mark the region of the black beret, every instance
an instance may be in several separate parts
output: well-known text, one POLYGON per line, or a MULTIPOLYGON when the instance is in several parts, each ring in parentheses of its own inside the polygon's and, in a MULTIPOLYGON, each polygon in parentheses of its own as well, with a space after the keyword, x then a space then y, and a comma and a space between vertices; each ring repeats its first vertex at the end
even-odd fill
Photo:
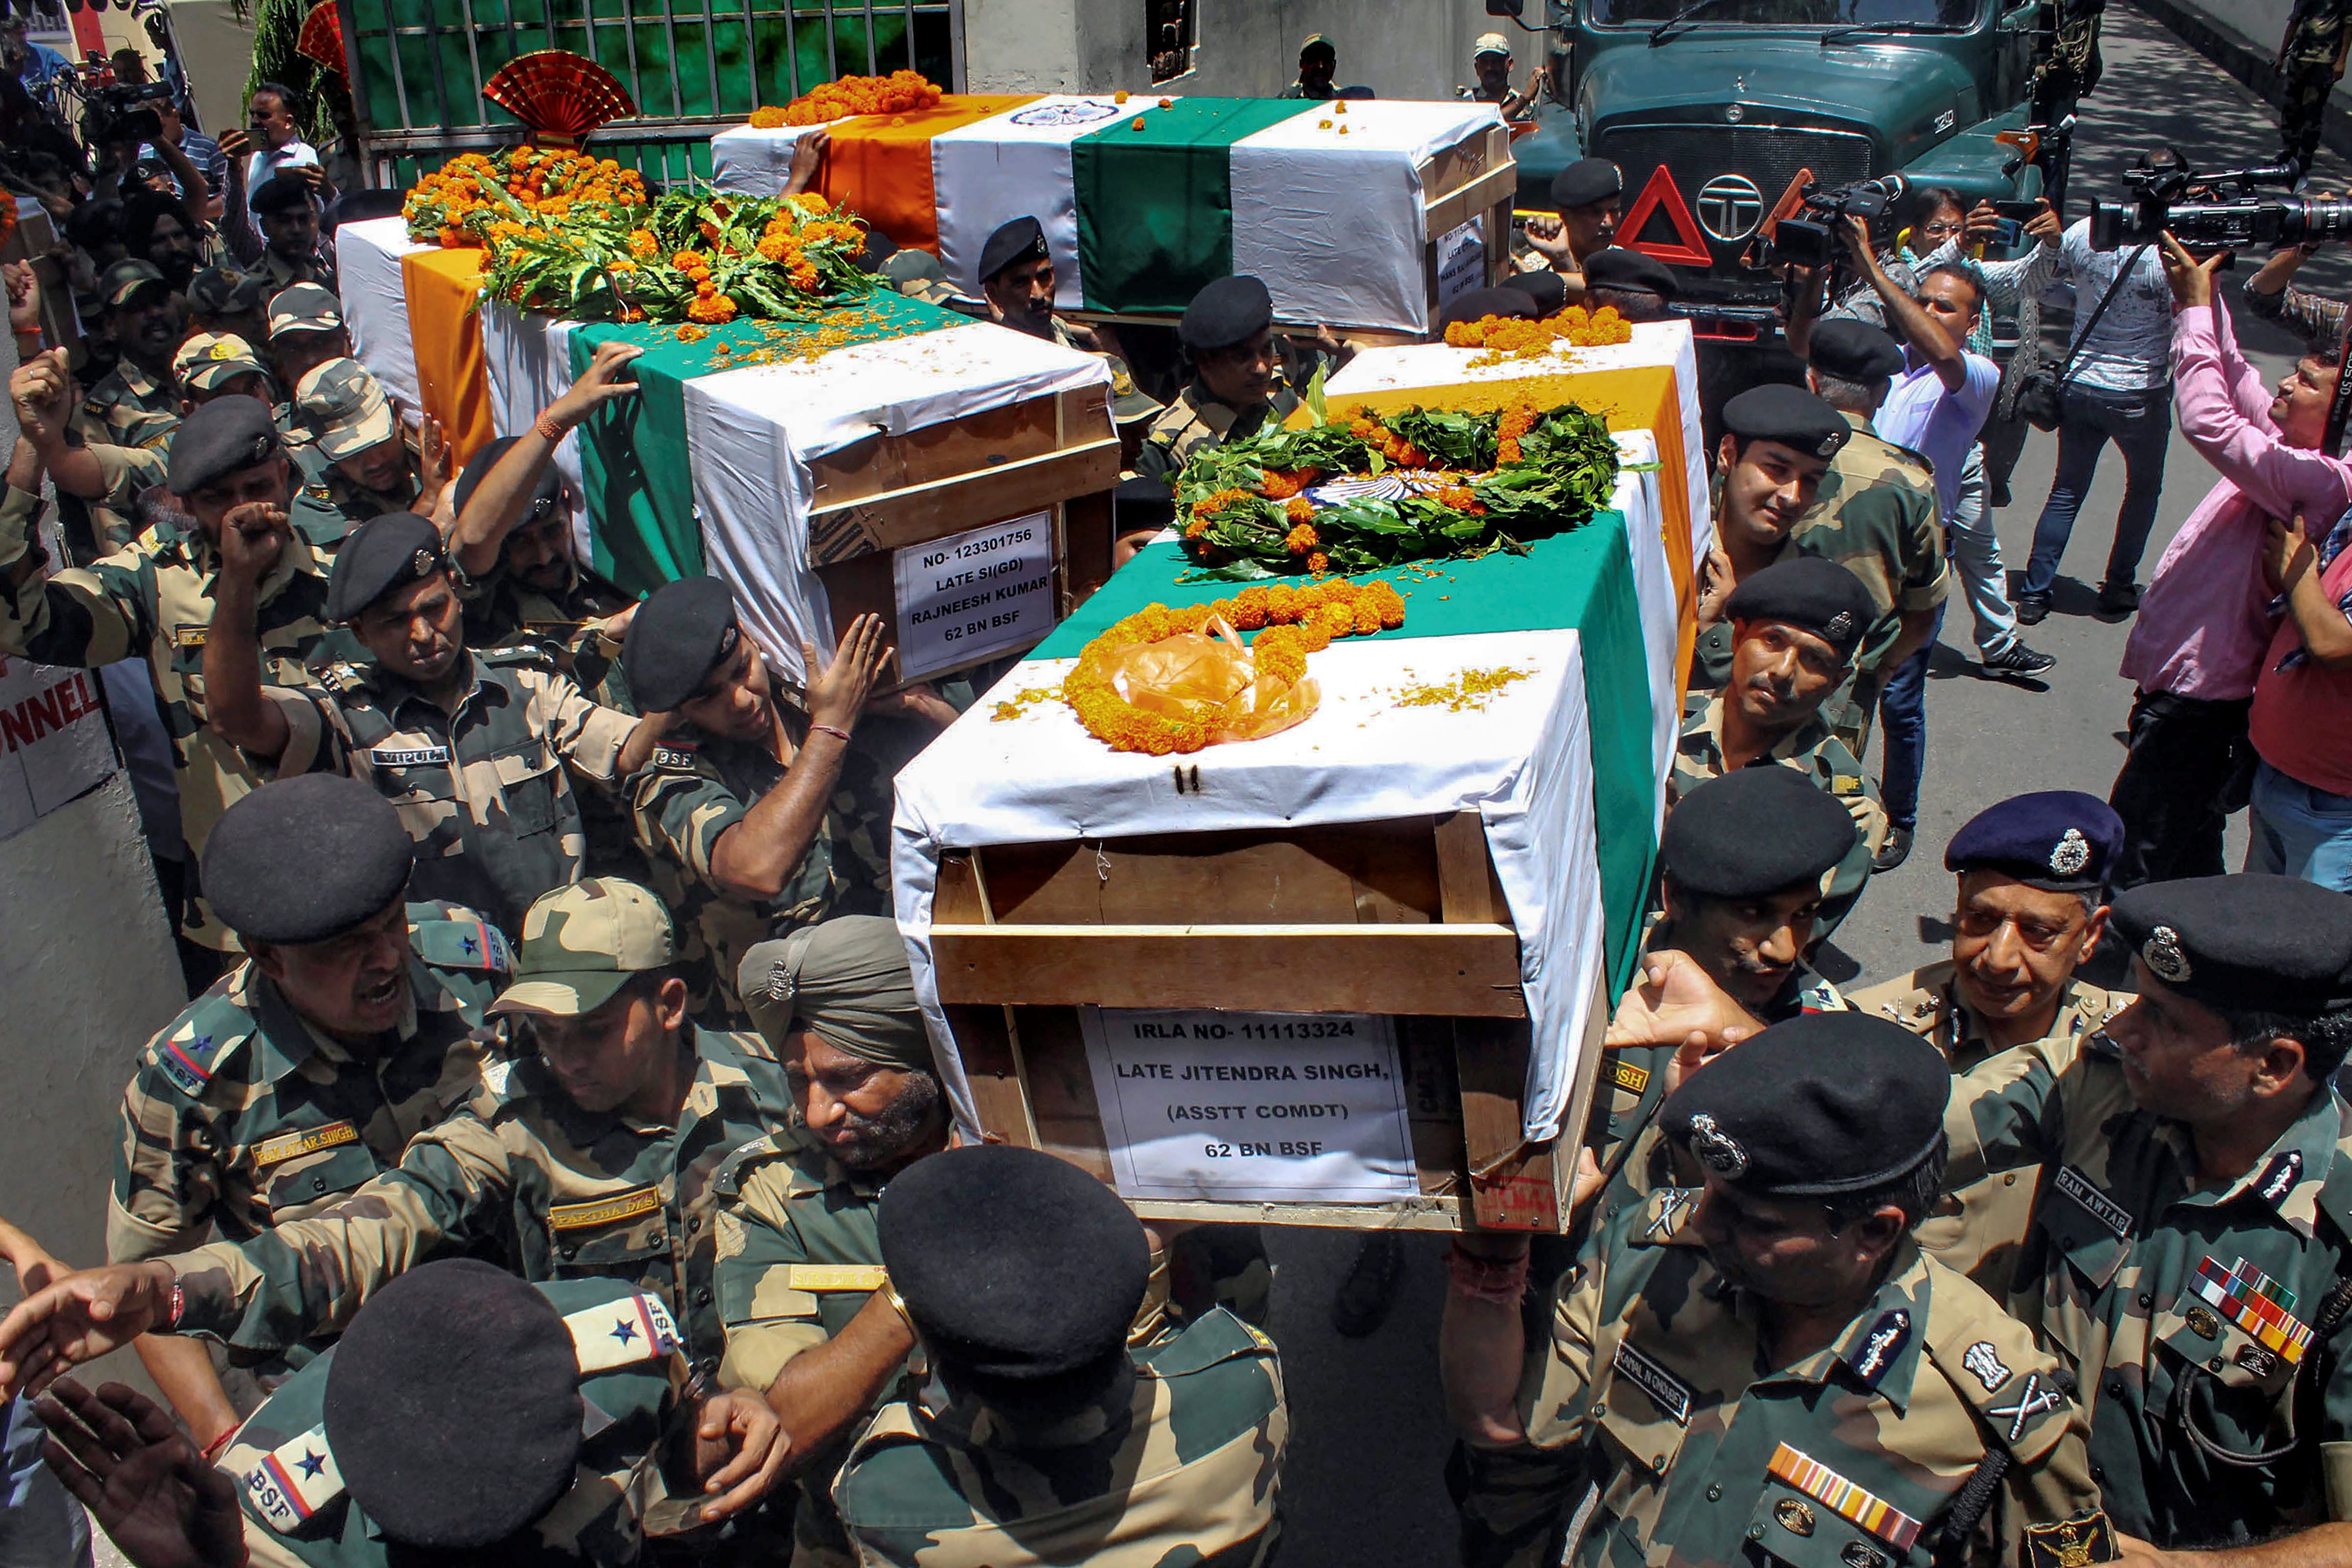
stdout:
POLYGON ((343 540, 331 564, 324 613, 328 621, 348 623, 386 594, 446 569, 446 560, 440 533, 430 520, 412 511, 383 513, 362 523, 343 540))
POLYGON ((261 464, 283 451, 282 440, 268 405, 249 395, 230 395, 204 403, 180 423, 172 437, 168 462, 168 486, 174 494, 184 497, 229 474, 261 464))
POLYGON ((1850 439, 1853 427, 1826 401, 1801 388, 1773 383, 1753 387, 1728 400, 1723 407, 1722 420, 1725 429, 1742 438, 1769 440, 1823 459, 1833 457, 1850 439))
POLYGON ((1175 521, 1174 500, 1171 489, 1163 481, 1139 476, 1121 480, 1113 491, 1113 533, 1121 534, 1169 526, 1175 521))
POLYGON ((570 1488, 582 1441, 583 1412, 576 1352, 562 1316, 543 1294, 517 1277, 478 1259, 451 1258, 408 1268, 370 1296, 333 1350, 321 1400, 326 1438, 350 1496, 388 1539, 411 1546, 446 1550, 480 1548, 507 1539, 542 1516, 570 1488))
POLYGON ((1755 898, 1802 884, 1815 884, 1855 848, 1854 821, 1842 804, 1793 768, 1767 764, 1742 768, 1699 784, 1678 801, 1668 815, 1660 839, 1660 867, 1679 889, 1709 898, 1755 898))
POLYGON ((1130 1321, 1146 1291, 1150 1261, 1143 1228, 1123 1202, 1099 1180, 1052 1155, 1007 1145, 970 1145, 934 1154, 908 1166, 885 1187, 877 1215, 881 1258, 888 1276, 934 1356, 961 1371, 1000 1383, 1034 1384, 1084 1370, 1123 1352, 1130 1321))
POLYGON ((323 941, 352 930, 399 901, 409 881, 415 846, 395 808, 371 786, 345 775, 319 773, 265 784, 226 808, 207 837, 199 866, 201 889, 226 927, 248 941, 296 944, 323 941))
POLYGON ((1855 318, 1833 318, 1817 322, 1811 330, 1805 363, 1821 374, 1851 382, 1867 384, 1893 376, 1905 367, 1904 353, 1893 336, 1881 328, 1855 318))
POLYGON ((1546 268, 1512 273, 1505 279, 1502 286, 1528 295, 1534 303, 1538 316, 1548 316, 1564 308, 1567 302, 1566 280, 1557 272, 1546 268))
POLYGON ((1556 207, 1564 210, 1593 205, 1622 195, 1622 175, 1618 166, 1610 160, 1589 156, 1571 163, 1553 177, 1550 195, 1556 207))
POLYGON ((1861 579, 1838 563, 1813 556, 1796 556, 1780 561, 1742 580, 1725 602, 1724 616, 1734 622, 1762 620, 1789 624, 1818 636, 1835 648, 1842 660, 1850 660, 1877 616, 1874 604, 1861 579))
POLYGON ((1181 316, 1179 330, 1182 347, 1193 351, 1215 351, 1241 343, 1272 325, 1273 310, 1270 294, 1262 281, 1248 275, 1231 275, 1213 280, 1197 293, 1181 316))
POLYGON ((1950 1089, 1950 1068, 1934 1044, 1890 1021, 1859 1010, 1810 1013, 1776 1024, 1716 1057, 1691 1076, 1661 1109, 1662 1126, 1708 1170, 1744 1192, 1770 1196, 1829 1196, 1881 1187, 1917 1167, 1938 1145, 1950 1089))
POLYGON ((2046 891, 2076 892, 2099 888, 2123 847, 2124 825, 2116 811, 2100 798, 2076 791, 2042 791, 2016 795, 1992 805, 1970 819, 1952 837, 1945 854, 1945 868, 1954 872, 1990 868, 2046 891))
POLYGON ((2224 1011, 2318 1015, 2352 1005, 2352 897, 2296 878, 2258 873, 2239 873, 2141 885, 2114 900, 2109 927, 2162 984, 2189 999, 2224 1011))
POLYGON ((708 575, 680 579, 663 585, 641 604, 630 624, 621 658, 633 699, 641 713, 667 712, 696 695, 712 670, 734 651, 740 637, 733 592, 724 580, 708 575))
POLYGON ((878 228, 868 228, 856 261, 858 268, 868 272, 878 272, 882 265, 901 249, 894 239, 878 228))
POLYGON ((1680 295, 1680 282, 1669 266, 1644 253, 1629 247, 1611 246, 1593 254, 1582 262, 1581 274, 1588 287, 1646 291, 1658 295, 1662 300, 1673 300, 1680 295))
POLYGON ((312 188, 308 181, 298 174, 280 171, 252 194, 249 205, 254 213, 268 215, 311 204, 312 188))
POLYGON ((1438 331, 1458 322, 1475 322, 1490 316, 1507 319, 1535 320, 1540 314, 1531 293, 1516 288, 1494 287, 1467 289, 1445 306, 1439 317, 1438 331))
POLYGON ((1047 259, 1050 254, 1042 225, 1034 216, 1025 216, 1011 219, 992 233, 982 247, 978 271, 979 279, 985 283, 1018 262, 1047 259))
MULTIPOLYGON (((461 514, 477 489, 494 466, 516 444, 517 437, 499 437, 486 444, 467 461, 455 484, 454 509, 461 514)), ((552 461, 543 466, 533 497, 534 510, 551 507, 561 500, 562 480, 552 461)))

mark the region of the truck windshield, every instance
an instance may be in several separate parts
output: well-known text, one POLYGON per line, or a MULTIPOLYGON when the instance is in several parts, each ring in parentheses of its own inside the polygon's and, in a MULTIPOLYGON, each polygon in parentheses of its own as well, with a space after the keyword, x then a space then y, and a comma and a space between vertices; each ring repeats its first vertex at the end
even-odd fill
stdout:
MULTIPOLYGON (((1986 0, 1717 0, 1693 21, 1706 26, 1763 26, 1829 28, 1906 22, 1947 26, 1964 26, 1975 21, 1986 0)), ((1690 0, 1588 0, 1590 24, 1603 26, 1653 26, 1665 21, 1690 5, 1690 0)))

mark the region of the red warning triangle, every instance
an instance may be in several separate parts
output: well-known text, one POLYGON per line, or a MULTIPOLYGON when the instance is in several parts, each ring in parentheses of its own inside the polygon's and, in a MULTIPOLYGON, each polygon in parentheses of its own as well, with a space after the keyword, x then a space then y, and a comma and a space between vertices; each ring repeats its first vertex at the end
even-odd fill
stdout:
POLYGON ((1714 260, 1704 236, 1665 164, 1661 162, 1617 226, 1618 242, 1664 262, 1703 268, 1710 267, 1714 260), (1644 241, 1643 230, 1662 207, 1675 229, 1678 242, 1644 241))

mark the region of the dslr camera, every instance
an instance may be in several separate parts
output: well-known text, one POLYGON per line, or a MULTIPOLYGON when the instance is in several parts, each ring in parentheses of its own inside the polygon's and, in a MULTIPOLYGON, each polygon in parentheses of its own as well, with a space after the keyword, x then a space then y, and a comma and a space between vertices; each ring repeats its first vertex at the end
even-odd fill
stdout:
POLYGON ((1909 186, 1902 174, 1888 175, 1834 187, 1808 186, 1802 194, 1803 211, 1780 219, 1763 254, 1761 265, 1788 264, 1815 269, 1827 266, 1843 254, 1840 233, 1848 218, 1859 217, 1874 223, 1896 206, 1909 186))
POLYGON ((2095 250, 2113 250, 2121 246, 2156 243, 2168 229, 2190 251, 2208 252, 2253 247, 2274 248, 2352 236, 2352 201, 2261 195, 2261 187, 2291 188, 2299 175, 2294 164, 2278 164, 2204 174, 2180 167, 2127 171, 2125 175, 2127 201, 2094 203, 2089 222, 2089 242, 2095 250))

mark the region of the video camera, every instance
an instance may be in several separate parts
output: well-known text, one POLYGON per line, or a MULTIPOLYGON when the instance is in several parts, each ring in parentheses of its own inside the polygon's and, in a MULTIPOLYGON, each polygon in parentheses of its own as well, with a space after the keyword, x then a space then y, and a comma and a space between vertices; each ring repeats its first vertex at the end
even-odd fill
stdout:
POLYGON ((167 83, 117 83, 100 88, 88 98, 85 114, 85 136, 90 147, 110 146, 128 142, 153 142, 163 134, 161 119, 155 104, 171 100, 172 90, 167 83))
POLYGON ((1843 254, 1840 233, 1848 218, 1858 217, 1875 223, 1901 202, 1909 185, 1904 175, 1892 174, 1834 187, 1808 186, 1801 195, 1802 212, 1780 219, 1775 226, 1773 237, 1764 248, 1763 266, 1787 264, 1816 269, 1829 265, 1843 254))
POLYGON ((2299 174, 2294 164, 2280 164, 2203 174, 2185 168, 2135 169, 2124 174, 2128 201, 2094 204, 2088 223, 2091 247, 2108 252, 2121 246, 2156 243, 2168 229, 2189 250, 2206 252, 2252 247, 2278 247, 2352 236, 2352 201, 2258 195, 2260 186, 2292 188, 2299 174))

